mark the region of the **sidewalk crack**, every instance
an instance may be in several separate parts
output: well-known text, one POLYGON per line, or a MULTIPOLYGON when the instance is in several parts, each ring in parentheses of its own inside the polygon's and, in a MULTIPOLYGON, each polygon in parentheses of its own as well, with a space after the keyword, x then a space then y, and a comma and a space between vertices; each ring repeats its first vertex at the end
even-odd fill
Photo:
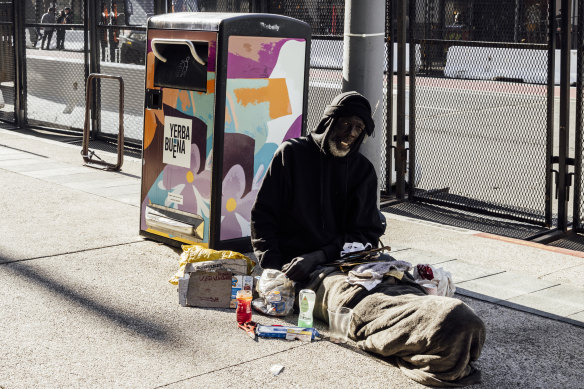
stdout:
POLYGON ((278 351, 273 353, 258 357, 245 361, 216 369, 195 375, 169 383, 154 387, 153 389, 163 388, 172 385, 206 375, 211 374, 227 369, 253 362, 266 358, 298 348, 310 345, 311 343, 302 343, 300 345, 288 348, 289 349, 278 351))
POLYGON ((9 264, 29 261, 33 260, 53 257, 66 255, 86 252, 98 250, 102 249, 127 245, 138 243, 146 242, 146 240, 138 240, 134 241, 109 245, 97 247, 83 249, 70 251, 62 253, 58 253, 29 258, 14 260, 4 262, 0 262, 0 265, 5 265, 9 264))

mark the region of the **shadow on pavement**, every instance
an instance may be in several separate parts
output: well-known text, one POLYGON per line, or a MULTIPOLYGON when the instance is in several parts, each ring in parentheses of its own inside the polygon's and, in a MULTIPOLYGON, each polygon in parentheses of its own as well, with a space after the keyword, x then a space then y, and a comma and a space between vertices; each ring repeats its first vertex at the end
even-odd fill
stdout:
POLYGON ((10 272, 17 276, 44 288, 49 291, 72 303, 76 304, 116 324, 125 329, 132 331, 142 337, 155 341, 165 341, 169 340, 168 331, 163 327, 139 317, 118 312, 115 310, 82 294, 68 286, 64 285, 37 271, 31 266, 19 262, 8 263, 0 264, 0 269, 10 272))

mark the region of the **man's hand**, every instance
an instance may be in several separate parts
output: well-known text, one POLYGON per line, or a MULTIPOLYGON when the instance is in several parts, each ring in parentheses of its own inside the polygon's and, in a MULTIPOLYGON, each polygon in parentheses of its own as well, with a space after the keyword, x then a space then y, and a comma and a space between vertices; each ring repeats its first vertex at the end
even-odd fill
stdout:
POLYGON ((294 258, 282 267, 282 271, 293 281, 301 281, 306 279, 309 275, 317 266, 326 263, 326 256, 322 250, 317 250, 294 258))

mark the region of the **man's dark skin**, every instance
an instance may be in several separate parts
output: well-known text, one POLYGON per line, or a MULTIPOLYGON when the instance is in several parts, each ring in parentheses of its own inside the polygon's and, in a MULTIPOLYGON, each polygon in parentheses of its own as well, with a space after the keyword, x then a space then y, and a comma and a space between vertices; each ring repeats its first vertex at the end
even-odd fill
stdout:
MULTIPOLYGON (((338 118, 333 127, 333 132, 328 142, 332 154, 337 157, 344 157, 350 150, 352 145, 359 137, 365 129, 365 124, 360 117, 354 115, 352 116, 343 116, 338 118)), ((293 258, 289 263, 283 265, 282 270, 290 279, 298 282, 307 279, 309 275, 317 266, 325 264, 328 261, 322 249, 293 258)))

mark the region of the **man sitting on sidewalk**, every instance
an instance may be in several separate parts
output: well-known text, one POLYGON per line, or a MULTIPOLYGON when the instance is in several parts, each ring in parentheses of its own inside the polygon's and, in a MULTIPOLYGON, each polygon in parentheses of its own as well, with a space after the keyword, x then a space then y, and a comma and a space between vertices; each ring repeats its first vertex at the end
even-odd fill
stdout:
POLYGON ((344 306, 354 309, 349 336, 363 349, 393 359, 410 378, 427 385, 465 385, 480 381, 480 373, 469 364, 479 357, 485 337, 484 325, 472 310, 458 299, 430 296, 406 276, 400 279, 387 277, 369 292, 363 286, 346 283, 346 274, 324 265, 338 259, 345 243, 355 242, 376 247, 380 236, 384 233, 384 226, 377 205, 377 177, 373 166, 358 150, 366 137, 372 135, 374 128, 369 101, 356 92, 346 92, 336 97, 324 112, 324 116, 314 131, 307 136, 286 141, 276 151, 258 194, 251 216, 252 245, 262 267, 282 270, 293 280, 316 291, 317 300, 314 312, 317 318, 328 322, 327 310, 344 306))

